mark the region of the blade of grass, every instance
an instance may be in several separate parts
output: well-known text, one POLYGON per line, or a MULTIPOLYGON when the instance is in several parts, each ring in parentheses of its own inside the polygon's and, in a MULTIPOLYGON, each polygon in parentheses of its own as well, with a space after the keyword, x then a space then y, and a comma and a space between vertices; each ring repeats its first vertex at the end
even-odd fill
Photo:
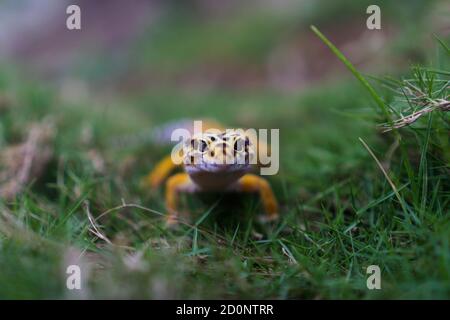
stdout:
POLYGON ((376 92, 372 86, 369 83, 353 65, 333 43, 314 26, 310 26, 311 30, 316 34, 345 65, 359 81, 367 90, 381 110, 385 114, 386 118, 390 121, 390 116, 385 103, 382 99, 376 92))
MULTIPOLYGON (((378 159, 370 148, 365 142, 362 138, 359 138, 360 141, 367 150, 372 157, 373 158, 385 177, 389 184, 393 190, 401 206, 403 211, 406 216, 409 216, 409 211, 408 211, 403 199, 399 193, 397 188, 378 159)), ((420 222, 418 218, 412 213, 411 213, 416 223, 420 224, 420 222)))
POLYGON ((278 243, 281 245, 283 254, 285 254, 288 258, 290 262, 294 264, 298 264, 297 260, 295 258, 289 248, 280 240, 278 240, 278 243))
POLYGON ((437 35, 434 35, 435 38, 446 52, 446 53, 450 55, 450 49, 444 41, 440 39, 437 35))
POLYGON ((222 199, 221 197, 220 199, 215 202, 196 222, 195 225, 195 227, 201 226, 200 225, 210 214, 217 206, 222 199))
POLYGON ((432 118, 433 114, 431 112, 429 115, 427 130, 424 143, 421 152, 421 156, 419 168, 419 176, 422 180, 422 197, 421 201, 420 210, 421 214, 424 214, 428 196, 428 176, 427 163, 427 159, 426 155, 427 155, 430 137, 431 131, 432 118))
MULTIPOLYGON (((390 198, 395 195, 395 191, 391 191, 391 192, 383 196, 378 199, 371 201, 369 204, 362 208, 357 211, 356 214, 358 216, 362 215, 365 212, 373 207, 374 207, 380 204, 386 200, 390 198)), ((410 185, 409 181, 397 189, 398 193, 406 187, 410 185)))
POLYGON ((232 247, 237 236, 237 234, 239 230, 240 225, 239 223, 236 227, 235 231, 234 231, 230 244, 232 247))

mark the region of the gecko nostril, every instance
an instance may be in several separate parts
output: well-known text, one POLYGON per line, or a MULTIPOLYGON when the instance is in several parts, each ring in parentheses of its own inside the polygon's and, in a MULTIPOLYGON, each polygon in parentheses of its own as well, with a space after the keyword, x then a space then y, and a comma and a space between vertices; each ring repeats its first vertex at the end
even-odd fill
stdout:
POLYGON ((193 148, 201 152, 202 153, 204 153, 207 149, 208 145, 207 142, 201 139, 197 141, 196 147, 193 148))
POLYGON ((208 149, 208 145, 206 141, 202 139, 195 139, 195 138, 191 140, 191 147, 194 151, 198 151, 201 153, 206 153, 204 152, 208 149))
POLYGON ((238 152, 242 152, 244 149, 244 144, 242 139, 239 139, 235 141, 234 146, 234 150, 238 152))
POLYGON ((215 152, 213 151, 211 151, 210 154, 211 157, 214 157, 215 156, 215 152))

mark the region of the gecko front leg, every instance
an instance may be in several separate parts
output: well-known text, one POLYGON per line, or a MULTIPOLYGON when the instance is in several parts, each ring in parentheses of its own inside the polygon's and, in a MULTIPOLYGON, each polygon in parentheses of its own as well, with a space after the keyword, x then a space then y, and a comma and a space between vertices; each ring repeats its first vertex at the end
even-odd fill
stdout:
POLYGON ((239 192, 258 192, 262 202, 266 214, 263 217, 263 221, 273 221, 277 219, 279 215, 278 212, 278 204, 270 185, 267 180, 259 176, 252 174, 246 174, 238 181, 234 189, 239 192))
POLYGON ((168 211, 168 215, 166 219, 167 226, 172 226, 178 223, 179 212, 178 211, 178 206, 179 194, 182 192, 194 192, 196 188, 195 184, 192 181, 187 173, 180 173, 172 176, 167 180, 166 184, 165 199, 166 203, 166 207, 168 211))

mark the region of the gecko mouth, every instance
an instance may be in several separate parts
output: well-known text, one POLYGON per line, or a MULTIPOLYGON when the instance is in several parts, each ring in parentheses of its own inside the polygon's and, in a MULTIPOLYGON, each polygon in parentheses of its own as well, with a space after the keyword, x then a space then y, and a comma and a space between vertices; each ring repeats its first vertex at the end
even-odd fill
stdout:
POLYGON ((189 173, 192 172, 199 172, 203 171, 208 172, 228 172, 247 171, 251 168, 250 164, 221 164, 204 162, 204 163, 189 164, 185 164, 186 171, 189 173))

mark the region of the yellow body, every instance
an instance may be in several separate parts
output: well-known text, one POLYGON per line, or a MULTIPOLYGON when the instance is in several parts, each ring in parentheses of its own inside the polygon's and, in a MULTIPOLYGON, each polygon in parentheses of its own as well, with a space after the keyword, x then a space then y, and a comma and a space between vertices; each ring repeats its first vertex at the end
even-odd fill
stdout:
POLYGON ((209 121, 204 121, 202 135, 193 136, 187 143, 180 155, 182 164, 185 172, 169 176, 178 165, 174 163, 172 156, 168 156, 161 160, 151 172, 145 177, 144 182, 152 188, 157 188, 167 178, 165 194, 166 207, 168 211, 167 222, 171 225, 176 223, 179 217, 178 206, 178 199, 180 192, 206 192, 211 191, 259 193, 266 213, 264 220, 275 220, 278 216, 278 205, 272 190, 267 180, 254 174, 248 173, 252 165, 258 163, 253 147, 268 149, 266 144, 258 143, 256 136, 248 135, 241 131, 225 131, 223 127, 215 122, 209 121))

